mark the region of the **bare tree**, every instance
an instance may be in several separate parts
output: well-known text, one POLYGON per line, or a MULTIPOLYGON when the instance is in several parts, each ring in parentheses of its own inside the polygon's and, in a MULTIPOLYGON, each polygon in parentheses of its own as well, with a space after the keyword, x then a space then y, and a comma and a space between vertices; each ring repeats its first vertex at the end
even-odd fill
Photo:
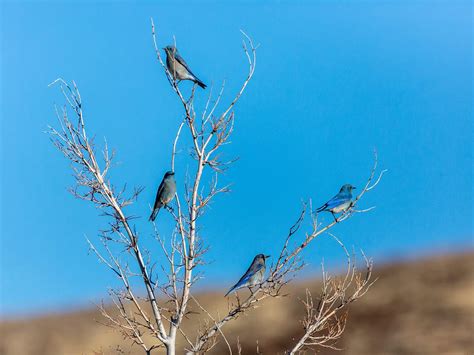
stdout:
MULTIPOLYGON (((113 164, 114 152, 110 152, 106 141, 100 158, 97 153, 94 140, 87 135, 80 92, 75 83, 69 84, 61 78, 52 83, 59 85, 66 101, 64 108, 55 110, 61 127, 49 129, 53 143, 71 163, 75 178, 75 186, 70 190, 75 197, 91 202, 109 218, 108 227, 100 232, 100 248, 88 239, 90 249, 119 279, 124 287, 110 290, 110 296, 118 311, 112 314, 104 305, 99 306, 108 324, 117 329, 128 339, 142 348, 147 355, 157 348, 164 347, 167 354, 175 354, 178 336, 186 342, 185 350, 191 354, 205 353, 215 345, 220 335, 232 354, 232 347, 222 331, 226 324, 254 308, 266 298, 281 296, 282 289, 305 264, 300 254, 314 239, 355 214, 370 211, 357 209, 358 201, 378 184, 384 171, 376 178, 377 156, 371 173, 365 186, 346 211, 328 225, 320 223, 309 202, 304 204, 296 221, 282 240, 281 253, 271 266, 266 280, 243 299, 237 295, 231 304, 227 314, 219 318, 203 307, 191 291, 200 276, 195 273, 196 267, 204 264, 205 245, 199 233, 198 223, 206 208, 215 196, 229 191, 228 187, 219 185, 218 178, 234 161, 224 161, 219 153, 223 146, 229 144, 234 125, 234 108, 253 76, 256 65, 256 48, 250 37, 243 32, 243 49, 248 65, 247 75, 237 93, 227 105, 221 106, 225 82, 215 97, 211 91, 200 114, 195 107, 196 84, 186 96, 167 68, 160 54, 154 25, 152 20, 152 37, 157 59, 183 109, 183 119, 177 130, 171 151, 171 166, 174 171, 177 144, 185 126, 188 130, 194 171, 186 179, 182 192, 178 189, 173 207, 166 208, 174 221, 175 227, 168 241, 160 233, 154 223, 154 236, 162 251, 162 258, 158 259, 142 248, 141 240, 132 221, 133 216, 127 214, 124 209, 136 200, 142 189, 136 188, 128 194, 125 188, 118 189, 109 179, 108 173, 113 164), (208 321, 208 325, 194 335, 185 334, 182 324, 191 317, 189 307, 192 302, 208 321), (309 231, 300 235, 305 219, 309 221, 309 231), (142 289, 138 288, 132 279, 141 279, 142 289), (212 178, 203 178, 205 171, 211 172, 212 178), (157 277, 160 272, 159 267, 165 279, 157 277)), ((343 281, 337 282, 324 272, 322 293, 316 307, 309 293, 306 301, 307 317, 303 322, 305 334, 288 353, 294 354, 307 345, 334 346, 334 341, 343 333, 345 321, 340 315, 345 306, 363 296, 371 284, 372 265, 368 260, 365 276, 359 273, 342 243, 337 239, 348 256, 348 271, 343 281)))

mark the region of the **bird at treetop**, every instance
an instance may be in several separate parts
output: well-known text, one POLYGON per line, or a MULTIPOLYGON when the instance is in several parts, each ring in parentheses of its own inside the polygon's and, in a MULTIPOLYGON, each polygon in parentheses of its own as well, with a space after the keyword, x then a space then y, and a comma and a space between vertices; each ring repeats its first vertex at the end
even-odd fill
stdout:
POLYGON ((166 62, 168 71, 170 72, 174 79, 179 81, 184 80, 190 80, 197 84, 202 88, 205 89, 206 85, 195 75, 193 73, 183 58, 179 54, 177 48, 174 46, 170 45, 164 48, 166 54, 166 62))
POLYGON ((337 222, 337 220, 334 214, 344 212, 352 205, 352 190, 356 188, 350 184, 344 184, 341 188, 338 194, 336 195, 323 205, 316 210, 317 213, 324 211, 330 211, 337 222))

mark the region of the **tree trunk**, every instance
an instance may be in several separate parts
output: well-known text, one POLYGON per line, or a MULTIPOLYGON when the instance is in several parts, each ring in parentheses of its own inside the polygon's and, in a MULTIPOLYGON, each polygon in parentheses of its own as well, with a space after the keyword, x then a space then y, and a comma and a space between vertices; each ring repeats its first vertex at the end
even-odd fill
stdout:
POLYGON ((169 355, 175 355, 175 341, 173 341, 169 343, 166 346, 166 354, 169 355))

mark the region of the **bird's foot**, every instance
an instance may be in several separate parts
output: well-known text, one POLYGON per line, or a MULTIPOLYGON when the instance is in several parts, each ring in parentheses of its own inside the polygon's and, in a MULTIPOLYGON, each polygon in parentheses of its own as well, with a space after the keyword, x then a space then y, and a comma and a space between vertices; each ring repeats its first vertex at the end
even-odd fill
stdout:
POLYGON ((169 211, 172 215, 174 213, 174 209, 170 206, 168 205, 163 206, 168 210, 168 213, 169 211))

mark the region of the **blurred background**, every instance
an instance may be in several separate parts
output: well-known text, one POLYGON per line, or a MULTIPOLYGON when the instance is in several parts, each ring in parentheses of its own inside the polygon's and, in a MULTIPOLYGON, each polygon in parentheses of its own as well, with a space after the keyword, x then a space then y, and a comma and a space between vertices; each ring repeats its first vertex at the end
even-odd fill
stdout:
MULTIPOLYGON (((225 100, 230 100, 246 76, 247 64, 241 45, 241 28, 259 44, 256 74, 236 108, 236 122, 231 145, 225 147, 225 157, 239 159, 220 181, 232 184, 232 192, 215 200, 202 222, 202 237, 210 248, 197 293, 212 310, 226 310, 227 302, 222 295, 242 274, 256 253, 275 254, 299 212, 301 201, 311 198, 316 206, 323 203, 347 183, 362 187, 372 168, 374 147, 378 150, 380 168, 389 170, 375 190, 364 197, 361 207, 377 206, 371 213, 358 215, 332 230, 349 248, 361 249, 374 260, 378 281, 364 299, 351 307, 347 330, 340 344, 346 354, 474 354, 474 291, 473 188, 472 3, 468 1, 370 1, 182 2, 5 1, 1 3, 1 39, 0 122, 1 137, 0 274, 0 354, 65 354, 140 353, 111 329, 102 326, 95 304, 107 299, 107 289, 118 284, 114 276, 89 253, 85 237, 95 240, 107 221, 90 204, 74 199, 66 190, 73 184, 72 171, 44 132, 56 122, 54 106, 65 104, 58 87, 47 87, 55 79, 75 80, 81 91, 89 133, 95 135, 99 146, 104 138, 117 152, 118 163, 110 175, 115 185, 142 186, 146 188, 128 212, 142 217, 134 221, 146 248, 152 252, 157 250, 147 218, 159 183, 169 165, 171 146, 183 112, 154 56, 149 17, 154 17, 160 48, 175 41, 181 53, 198 77, 215 90, 226 80, 225 100)), ((319 286, 321 261, 335 274, 345 265, 344 254, 329 236, 316 240, 304 255, 308 264, 283 300, 272 300, 228 328, 231 341, 239 337, 246 353, 255 353, 257 340, 261 351, 266 354, 282 353, 300 333, 304 309, 300 301, 306 287, 316 292, 319 286)), ((179 190, 191 165, 186 142, 183 138, 178 147, 176 172, 179 190)), ((170 233, 172 218, 164 213, 157 223, 163 234, 170 233)), ((198 90, 197 106, 202 105, 207 95, 198 90)), ((226 348, 220 343, 214 353, 223 353, 226 348)), ((190 83, 181 83, 184 91, 191 89, 190 83)))

